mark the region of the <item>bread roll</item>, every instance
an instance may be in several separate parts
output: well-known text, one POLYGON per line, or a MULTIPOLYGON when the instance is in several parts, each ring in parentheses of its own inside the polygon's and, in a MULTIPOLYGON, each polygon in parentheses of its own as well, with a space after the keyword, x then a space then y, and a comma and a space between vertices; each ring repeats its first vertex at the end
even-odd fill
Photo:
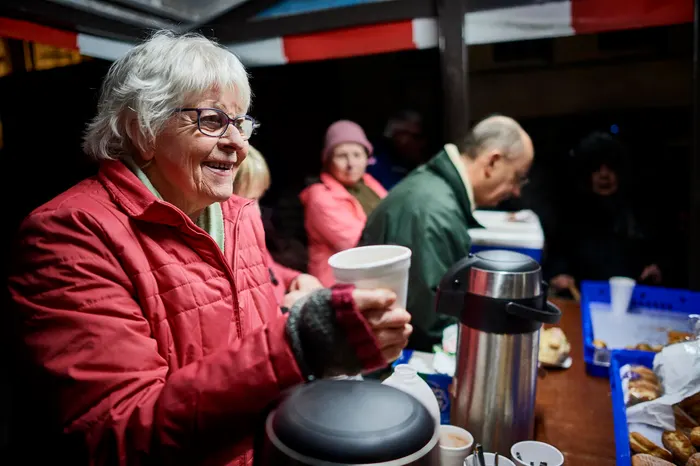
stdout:
POLYGON ((668 451, 655 444, 638 432, 632 432, 630 435, 630 447, 633 452, 642 454, 646 454, 669 461, 673 461, 673 455, 668 451))
POLYGON ((689 459, 685 466, 700 466, 700 453, 696 453, 689 459))
POLYGON ((637 454, 633 456, 631 462, 632 466, 674 466, 673 464, 663 459, 647 454, 637 454))
POLYGON ((690 440, 693 446, 697 448, 700 448, 700 427, 696 427, 692 429, 690 436, 690 440))
POLYGON ((659 383, 658 377, 656 375, 652 370, 644 366, 637 365, 631 367, 630 372, 637 375, 642 379, 655 385, 658 385, 659 383))
POLYGON ((671 452, 674 458, 678 464, 685 465, 691 457, 697 452, 691 443, 690 439, 680 431, 665 431, 662 436, 662 440, 664 447, 671 452))

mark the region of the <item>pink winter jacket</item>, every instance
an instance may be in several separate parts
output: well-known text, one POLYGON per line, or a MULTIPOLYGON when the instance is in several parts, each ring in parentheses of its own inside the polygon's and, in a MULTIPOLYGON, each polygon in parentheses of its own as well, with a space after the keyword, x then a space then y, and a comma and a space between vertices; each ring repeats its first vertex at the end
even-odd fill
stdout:
MULTIPOLYGON (((317 277, 324 286, 330 286, 335 282, 328 260, 333 254, 356 246, 359 240, 366 223, 367 218, 361 205, 347 190, 343 185, 330 175, 326 173, 321 173, 321 183, 316 183, 306 188, 300 195, 301 201, 305 208, 305 228, 308 236, 309 262, 309 273, 317 277)), ((386 196, 387 192, 376 179, 366 173, 363 178, 365 184, 381 198, 386 196)))
MULTIPOLYGON (((103 163, 98 176, 83 181, 33 212, 22 224, 17 252, 19 261, 8 283, 17 310, 18 334, 27 357, 23 395, 27 401, 22 413, 33 445, 23 455, 44 455, 67 464, 127 465, 175 463, 243 466, 252 463, 252 434, 264 409, 289 387, 304 380, 286 335, 286 318, 280 312, 270 279, 261 218, 251 202, 234 196, 222 204, 224 239, 223 252, 214 239, 174 206, 156 198, 123 163, 112 161, 103 163)), ((353 338, 375 341, 356 309, 353 338)))
POLYGON ((274 279, 273 284, 277 300, 279 305, 283 305, 284 298, 288 291, 292 283, 301 273, 300 272, 277 263, 272 257, 268 250, 265 249, 267 259, 270 264, 270 271, 274 279))

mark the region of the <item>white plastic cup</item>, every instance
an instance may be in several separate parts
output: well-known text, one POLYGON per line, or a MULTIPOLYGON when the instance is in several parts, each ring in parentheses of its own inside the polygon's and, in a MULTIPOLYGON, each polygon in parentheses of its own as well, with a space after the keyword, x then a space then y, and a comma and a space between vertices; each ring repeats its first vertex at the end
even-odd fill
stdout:
POLYGON ((614 315, 624 315, 628 310, 632 294, 636 283, 633 279, 626 277, 613 277, 609 279, 611 302, 611 309, 614 315))
POLYGON ((450 425, 440 425, 440 438, 439 442, 440 446, 440 466, 463 466, 465 459, 471 453, 474 442, 473 436, 467 431, 461 427, 450 425))
POLYGON ((529 466, 532 464, 538 465, 543 461, 549 466, 562 466, 564 462, 564 456, 558 449, 546 443, 534 441, 523 441, 512 446, 511 451, 511 456, 518 466, 529 466), (517 456, 519 455, 521 459, 517 456))
POLYGON ((353 284, 359 289, 371 289, 382 288, 392 290, 397 296, 396 307, 405 308, 407 299, 408 277, 412 254, 410 249, 402 246, 392 245, 377 245, 353 248, 335 254, 329 258, 328 262, 333 271, 337 283, 353 284))
MULTIPOLYGON (((484 453, 485 466, 495 466, 495 453, 484 453)), ((503 455, 499 454, 499 466, 516 466, 513 462, 503 455)), ((473 454, 466 458, 466 461, 462 464, 465 466, 470 466, 473 464, 479 464, 477 459, 476 462, 473 454)), ((534 464, 539 464, 538 462, 534 464)), ((526 466, 530 466, 529 464, 526 466)))

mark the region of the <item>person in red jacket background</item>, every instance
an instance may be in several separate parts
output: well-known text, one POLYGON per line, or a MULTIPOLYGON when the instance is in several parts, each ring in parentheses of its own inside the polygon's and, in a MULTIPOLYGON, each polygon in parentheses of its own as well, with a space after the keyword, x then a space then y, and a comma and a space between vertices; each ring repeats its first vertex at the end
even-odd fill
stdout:
POLYGON ((25 464, 113 465, 165 464, 252 465, 252 434, 265 409, 286 389, 309 379, 373 370, 398 356, 412 330, 405 310, 391 308, 396 296, 387 290, 357 290, 344 286, 314 291, 282 315, 271 283, 260 216, 254 202, 232 195, 233 177, 248 151, 248 140, 257 124, 247 113, 251 94, 246 70, 232 53, 202 36, 160 31, 113 63, 103 83, 96 116, 88 126, 83 149, 101 163, 98 175, 81 182, 31 213, 21 226, 9 283, 17 326, 19 370, 16 381, 11 442, 25 464))
POLYGON ((366 172, 373 150, 372 144, 368 140, 362 128, 352 121, 341 120, 334 123, 327 129, 322 157, 323 169, 319 182, 311 184, 299 196, 305 210, 305 228, 308 236, 309 262, 309 272, 318 278, 324 286, 331 286, 335 280, 328 260, 333 254, 357 246, 368 217, 374 209, 388 193, 379 182, 366 172))
MULTIPOLYGON (((296 301, 310 292, 323 287, 319 280, 315 277, 287 267, 275 261, 267 248, 265 249, 270 266, 271 281, 274 285, 279 304, 285 309, 290 308, 296 301)), ((247 157, 241 164, 234 179, 233 194, 256 201, 256 205, 259 209, 259 201, 269 189, 271 182, 271 178, 269 168, 262 154, 250 144, 247 157)), ((266 236, 270 233, 266 231, 266 236)))

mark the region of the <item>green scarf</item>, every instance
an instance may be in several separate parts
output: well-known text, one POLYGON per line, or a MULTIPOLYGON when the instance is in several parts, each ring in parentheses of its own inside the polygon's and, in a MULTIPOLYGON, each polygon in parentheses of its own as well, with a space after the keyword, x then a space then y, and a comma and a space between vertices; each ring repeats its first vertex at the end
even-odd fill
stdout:
POLYGON ((351 195, 359 202, 367 216, 370 216, 381 200, 380 196, 363 182, 362 178, 359 182, 354 185, 346 188, 351 195))
MULTIPOLYGON (((224 251, 224 226, 222 209, 220 204, 217 202, 206 207, 199 216, 196 221, 196 225, 208 233, 215 241, 221 250, 224 251)), ((148 189, 158 200, 163 200, 162 196, 158 192, 142 169, 130 158, 125 158, 124 163, 148 189)))

